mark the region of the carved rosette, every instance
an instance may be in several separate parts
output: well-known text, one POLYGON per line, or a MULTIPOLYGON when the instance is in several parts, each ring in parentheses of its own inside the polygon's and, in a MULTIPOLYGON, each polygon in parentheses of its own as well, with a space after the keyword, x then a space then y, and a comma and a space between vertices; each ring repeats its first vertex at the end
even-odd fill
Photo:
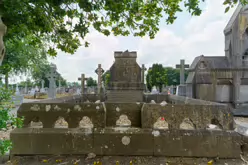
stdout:
POLYGON ((6 25, 4 24, 1 18, 3 17, 0 15, 0 67, 4 58, 5 52, 5 48, 4 44, 3 37, 6 33, 7 29, 6 25))

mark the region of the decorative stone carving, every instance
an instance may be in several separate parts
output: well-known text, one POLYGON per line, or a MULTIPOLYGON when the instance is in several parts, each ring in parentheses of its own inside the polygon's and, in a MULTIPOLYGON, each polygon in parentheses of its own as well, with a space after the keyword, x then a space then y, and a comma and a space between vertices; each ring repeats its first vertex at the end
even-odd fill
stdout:
POLYGON ((3 40, 3 36, 6 34, 7 28, 5 24, 3 23, 1 17, 2 17, 0 14, 0 67, 4 58, 5 52, 5 48, 3 40))

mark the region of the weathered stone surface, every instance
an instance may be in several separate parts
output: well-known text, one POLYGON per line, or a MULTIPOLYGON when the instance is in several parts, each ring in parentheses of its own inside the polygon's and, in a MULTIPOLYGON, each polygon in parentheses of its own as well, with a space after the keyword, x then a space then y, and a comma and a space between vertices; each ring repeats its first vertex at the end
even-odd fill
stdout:
POLYGON ((85 154, 93 152, 93 133, 92 129, 54 129, 50 128, 44 129, 39 129, 24 128, 20 129, 16 129, 11 132, 10 138, 13 144, 13 149, 11 150, 11 154, 16 155, 34 155, 38 154, 41 155, 45 155, 49 154, 49 155, 72 154, 85 154))
POLYGON ((127 115, 128 119, 131 121, 131 125, 134 127, 141 127, 141 110, 143 103, 125 103, 127 104, 119 103, 105 103, 106 109, 106 125, 109 126, 116 126, 116 122, 122 114, 123 115, 127 115))
POLYGON ((214 131, 204 130, 200 131, 190 130, 164 130, 166 131, 157 130, 157 134, 155 134, 154 139, 154 156, 169 156, 192 157, 208 157, 231 158, 240 158, 240 145, 242 141, 241 136, 236 133, 237 132, 231 131, 214 131))
POLYGON ((221 105, 170 105, 162 106, 159 104, 150 104, 147 103, 143 104, 141 115, 142 115, 142 128, 153 128, 154 123, 159 119, 157 118, 163 117, 166 122, 168 122, 169 128, 170 129, 179 129, 180 124, 182 123, 185 118, 187 118, 191 120, 195 126, 196 129, 206 129, 208 124, 212 124, 217 125, 221 128, 225 130, 233 130, 233 118, 232 114, 230 110, 227 106, 221 105))
POLYGON ((104 128, 106 119, 105 106, 101 103, 83 103, 79 104, 69 103, 40 103, 36 102, 38 103, 23 103, 20 107, 17 113, 19 117, 24 116, 24 127, 28 127, 31 121, 41 121, 43 124, 43 128, 53 128, 55 123, 58 118, 58 117, 62 117, 68 122, 69 128, 77 128, 79 125, 80 120, 85 116, 89 117, 92 121, 92 122, 95 128, 96 127, 104 128))
POLYGON ((153 155, 153 137, 151 131, 151 130, 140 129, 136 128, 127 128, 115 127, 117 128, 101 129, 95 130, 94 137, 94 145, 95 153, 98 155, 153 155))

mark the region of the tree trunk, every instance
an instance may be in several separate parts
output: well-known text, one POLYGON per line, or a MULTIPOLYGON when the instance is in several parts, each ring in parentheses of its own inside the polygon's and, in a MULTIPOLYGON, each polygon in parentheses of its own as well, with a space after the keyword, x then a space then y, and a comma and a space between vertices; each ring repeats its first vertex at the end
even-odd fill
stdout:
POLYGON ((8 89, 9 83, 8 79, 9 77, 8 73, 6 73, 5 76, 5 88, 8 89))
POLYGON ((5 52, 5 48, 4 44, 3 37, 6 33, 7 29, 6 25, 3 23, 1 17, 2 17, 0 13, 0 67, 2 64, 2 62, 4 58, 5 52))

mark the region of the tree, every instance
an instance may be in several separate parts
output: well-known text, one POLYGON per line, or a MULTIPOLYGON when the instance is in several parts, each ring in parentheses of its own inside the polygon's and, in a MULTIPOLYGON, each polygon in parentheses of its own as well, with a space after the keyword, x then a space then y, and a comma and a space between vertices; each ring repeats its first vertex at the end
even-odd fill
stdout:
POLYGON ((152 87, 154 86, 159 87, 160 93, 162 90, 162 86, 167 84, 167 79, 165 69, 164 69, 162 64, 153 64, 151 68, 148 71, 148 73, 146 77, 147 87, 151 92, 152 87))
MULTIPOLYGON (((48 70, 50 70, 50 65, 49 63, 45 63, 41 65, 35 65, 37 66, 33 67, 31 71, 30 71, 32 79, 34 80, 34 84, 38 86, 41 86, 41 80, 44 80, 44 87, 49 87, 49 81, 46 76, 48 70)), ((58 77, 56 79, 56 86, 59 86, 59 79, 61 83, 61 86, 66 86, 67 84, 66 80, 62 77, 60 73, 58 73, 58 77)))
POLYGON ((97 81, 95 80, 91 77, 89 77, 86 82, 88 88, 89 87, 97 86, 97 81))
MULTIPOLYGON (((32 43, 42 43, 45 39, 50 47, 48 50, 49 54, 56 55, 56 49, 58 49, 73 54, 81 44, 80 39, 84 40, 86 35, 89 33, 91 27, 107 36, 111 34, 127 36, 127 35, 132 34, 135 36, 143 36, 148 35, 152 38, 154 38, 159 29, 159 23, 164 14, 167 16, 165 20, 166 24, 172 24, 177 19, 176 14, 183 11, 180 5, 183 2, 186 9, 191 15, 196 16, 201 15, 201 10, 199 6, 200 2, 204 2, 206 0, 170 0, 166 1, 156 0, 127 0, 123 1, 107 0, 90 1, 88 0, 44 0, 40 1, 28 0, 1 0, 0 5, 0 16, 2 16, 4 24, 8 27, 8 31, 5 37, 5 41, 14 36, 21 38, 31 34, 35 36, 32 43)), ((226 12, 238 2, 238 0, 225 0, 226 12)), ((247 4, 247 0, 240 0, 242 4, 247 4)), ((89 44, 86 40, 84 44, 87 47, 89 44)))
POLYGON ((43 45, 39 44, 35 45, 31 43, 33 40, 33 36, 27 36, 21 39, 16 37, 12 38, 10 38, 5 42, 6 46, 6 54, 3 61, 2 66, 0 66, 0 73, 4 74, 5 76, 5 83, 6 89, 8 86, 8 79, 10 74, 20 74, 27 73, 31 70, 35 68, 35 67, 44 64, 42 63, 47 63, 47 57, 45 49, 43 45))
POLYGON ((108 85, 110 81, 110 72, 108 69, 102 76, 102 81, 103 81, 105 86, 109 86, 108 85))

